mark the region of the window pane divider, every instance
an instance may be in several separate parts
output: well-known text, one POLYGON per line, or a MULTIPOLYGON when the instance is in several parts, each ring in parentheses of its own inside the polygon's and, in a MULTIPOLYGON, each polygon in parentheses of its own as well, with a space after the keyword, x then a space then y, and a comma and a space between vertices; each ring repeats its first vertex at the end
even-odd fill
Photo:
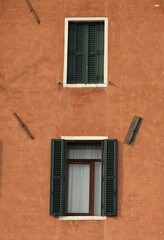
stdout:
POLYGON ((90 215, 94 215, 94 186, 95 170, 95 164, 96 163, 92 162, 90 164, 90 189, 89 204, 89 211, 90 215))
POLYGON ((101 162, 101 159, 67 159, 68 164, 69 163, 71 163, 75 164, 73 163, 78 164, 78 163, 81 164, 87 164, 88 162, 88 164, 92 162, 101 162))

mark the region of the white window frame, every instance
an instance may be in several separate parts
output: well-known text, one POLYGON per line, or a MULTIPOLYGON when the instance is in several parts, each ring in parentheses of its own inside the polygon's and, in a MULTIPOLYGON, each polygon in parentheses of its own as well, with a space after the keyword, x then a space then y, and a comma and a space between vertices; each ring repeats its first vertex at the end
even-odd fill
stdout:
POLYGON ((107 87, 108 79, 108 18, 106 17, 84 17, 80 18, 65 18, 65 23, 64 42, 64 64, 63 83, 63 87, 69 87, 73 88, 82 87, 107 87), (104 83, 100 84, 67 84, 67 72, 68 50, 68 23, 72 21, 76 22, 75 21, 80 22, 78 21, 94 22, 103 21, 104 23, 104 83))

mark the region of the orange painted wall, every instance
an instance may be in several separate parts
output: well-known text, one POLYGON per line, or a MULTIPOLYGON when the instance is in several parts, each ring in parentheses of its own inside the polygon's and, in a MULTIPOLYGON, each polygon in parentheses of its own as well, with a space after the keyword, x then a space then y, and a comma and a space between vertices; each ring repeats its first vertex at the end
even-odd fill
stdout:
POLYGON ((156 0, 93 0, 30 0, 33 6, 41 20, 41 25, 37 24, 26 5, 25 1, 10 0, 6 1, 0 0, 0 148, 0 240, 9 240, 112 240, 164 240, 164 148, 163 144, 164 134, 164 107, 164 46, 164 1, 156 0), (64 135, 73 136, 81 135, 106 136, 110 138, 117 138, 119 142, 118 189, 118 216, 104 221, 61 221, 49 215, 50 146, 50 138, 59 138, 64 135), (110 85, 106 88, 74 89, 63 88, 57 84, 63 80, 64 17, 86 17, 109 17, 109 64, 108 68, 110 85), (144 119, 134 147, 123 144, 124 139, 130 124, 133 115, 138 115, 144 119), (18 124, 12 113, 17 112, 25 122, 35 137, 35 140, 31 140, 18 124))

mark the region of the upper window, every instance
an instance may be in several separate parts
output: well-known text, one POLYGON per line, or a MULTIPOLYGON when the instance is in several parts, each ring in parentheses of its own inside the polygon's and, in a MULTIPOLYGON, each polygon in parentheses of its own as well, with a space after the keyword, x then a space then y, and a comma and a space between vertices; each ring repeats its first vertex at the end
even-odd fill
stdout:
POLYGON ((107 86, 107 25, 107 19, 103 18, 98 19, 94 18, 85 19, 66 19, 65 47, 65 55, 64 78, 64 86, 71 87, 103 87, 107 86))
POLYGON ((50 211, 51 215, 62 216, 105 216, 103 215, 115 216, 117 211, 117 140, 104 140, 88 141, 84 140, 80 141, 66 140, 52 140, 52 150, 51 173, 51 202, 50 211))

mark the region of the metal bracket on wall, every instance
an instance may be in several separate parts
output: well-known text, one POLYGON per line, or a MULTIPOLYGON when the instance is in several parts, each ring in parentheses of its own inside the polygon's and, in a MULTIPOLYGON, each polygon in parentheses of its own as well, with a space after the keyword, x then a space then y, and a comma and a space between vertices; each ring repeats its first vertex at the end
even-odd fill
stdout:
POLYGON ((27 5, 35 19, 38 24, 40 24, 40 20, 32 6, 29 0, 25 0, 27 5))
POLYGON ((18 121, 19 123, 22 127, 27 133, 31 139, 34 139, 34 137, 30 131, 25 124, 18 115, 17 113, 13 113, 13 114, 18 121))
POLYGON ((126 144, 131 145, 133 146, 136 139, 136 137, 138 133, 140 128, 143 121, 143 119, 137 116, 134 116, 132 120, 131 124, 129 128, 126 136, 124 142, 126 144))

